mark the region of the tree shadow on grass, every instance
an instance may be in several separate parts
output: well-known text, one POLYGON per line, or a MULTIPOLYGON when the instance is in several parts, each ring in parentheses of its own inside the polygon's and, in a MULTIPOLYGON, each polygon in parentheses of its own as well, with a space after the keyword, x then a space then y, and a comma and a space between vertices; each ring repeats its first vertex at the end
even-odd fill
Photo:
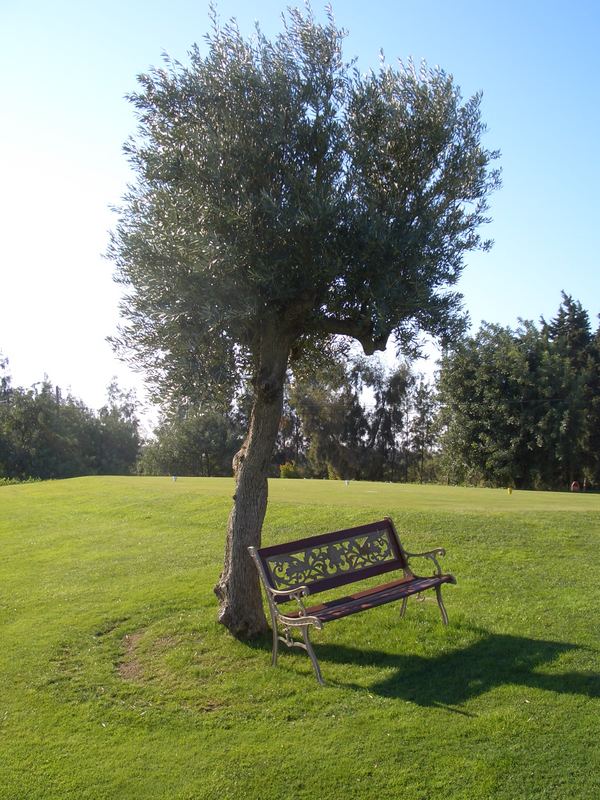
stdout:
MULTIPOLYGON (((327 664, 348 664, 376 666, 386 671, 386 677, 368 686, 361 686, 330 680, 329 684, 365 690, 378 695, 406 700, 422 706, 449 707, 459 705, 492 689, 506 685, 516 685, 534 689, 543 689, 563 694, 573 694, 600 699, 600 674, 589 672, 550 673, 539 671, 565 653, 586 649, 578 645, 516 636, 483 632, 477 641, 462 648, 430 657, 362 649, 344 645, 314 644, 315 652, 327 681, 327 664)), ((299 658, 307 658, 305 653, 295 651, 299 658)))

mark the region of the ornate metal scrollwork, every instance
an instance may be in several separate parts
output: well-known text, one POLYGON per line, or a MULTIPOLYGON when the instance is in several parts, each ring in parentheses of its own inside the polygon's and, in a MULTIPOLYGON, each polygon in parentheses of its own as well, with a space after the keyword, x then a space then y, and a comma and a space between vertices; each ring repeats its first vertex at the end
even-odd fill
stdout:
POLYGON ((370 566, 395 560, 395 555, 390 542, 390 534, 388 530, 375 531, 293 553, 280 554, 267 559, 268 566, 273 584, 280 590, 291 588, 308 583, 312 583, 344 573, 357 573, 370 566))

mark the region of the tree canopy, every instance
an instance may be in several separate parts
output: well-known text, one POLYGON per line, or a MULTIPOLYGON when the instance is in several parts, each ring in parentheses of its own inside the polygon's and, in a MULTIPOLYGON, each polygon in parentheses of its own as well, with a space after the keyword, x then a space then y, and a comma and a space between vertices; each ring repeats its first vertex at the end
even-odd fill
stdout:
POLYGON ((256 577, 246 549, 259 541, 267 499, 266 472, 280 420, 286 370, 307 361, 315 350, 326 351, 335 335, 354 337, 368 354, 385 347, 391 335, 404 350, 414 347, 420 330, 443 337, 463 326, 459 295, 454 291, 467 251, 490 246, 477 232, 486 219, 488 195, 500 182, 493 163, 498 154, 484 147, 479 94, 464 101, 452 77, 437 67, 383 64, 364 75, 342 55, 343 34, 330 15, 322 25, 310 11, 288 10, 282 32, 271 41, 259 30, 246 39, 233 21, 221 27, 215 14, 203 47, 193 46, 187 66, 165 56, 164 65, 139 76, 140 90, 130 97, 140 121, 137 133, 125 147, 136 178, 124 200, 110 250, 118 279, 127 288, 122 310, 124 323, 117 342, 160 388, 162 396, 228 404, 245 381, 253 388, 254 402, 248 434, 236 461, 236 496, 230 520, 225 565, 217 590, 221 603, 220 619, 236 634, 252 634, 265 626, 256 577))
POLYGON ((368 352, 383 348, 392 332, 407 345, 418 328, 442 335, 460 320, 458 295, 448 290, 460 275, 465 251, 487 246, 475 231, 485 219, 487 195, 498 183, 498 171, 489 167, 496 155, 481 145, 480 95, 463 102, 451 76, 436 68, 384 65, 364 76, 342 59, 343 34, 330 19, 325 26, 297 10, 289 10, 285 30, 271 43, 258 30, 253 39, 244 39, 233 21, 221 29, 215 19, 204 48, 193 47, 187 67, 165 56, 165 66, 140 76, 140 91, 130 97, 139 115, 139 134, 125 146, 138 180, 125 199, 111 252, 128 294, 121 310, 127 324, 120 340, 166 390, 213 399, 239 380, 239 366, 252 360, 260 335, 271 322, 301 350, 302 340, 339 333, 354 336, 368 352))

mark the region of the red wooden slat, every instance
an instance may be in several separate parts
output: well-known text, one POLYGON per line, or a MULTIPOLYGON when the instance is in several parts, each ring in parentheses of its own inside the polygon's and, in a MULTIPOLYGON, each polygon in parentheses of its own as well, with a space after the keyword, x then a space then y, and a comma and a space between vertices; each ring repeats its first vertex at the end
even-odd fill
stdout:
MULTIPOLYGON (((321 604, 306 608, 306 615, 318 617, 324 623, 388 603, 392 602, 445 583, 453 583, 454 579, 449 574, 427 578, 404 578, 394 581, 321 604)), ((300 612, 294 611, 289 613, 282 611, 283 615, 295 618, 300 617, 300 612)))

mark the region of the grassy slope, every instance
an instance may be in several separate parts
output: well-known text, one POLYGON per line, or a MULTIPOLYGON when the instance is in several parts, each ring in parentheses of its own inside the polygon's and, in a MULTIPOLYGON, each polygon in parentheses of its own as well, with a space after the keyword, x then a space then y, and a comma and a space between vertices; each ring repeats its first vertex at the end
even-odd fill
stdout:
POLYGON ((352 798, 399 797, 408 800, 444 798, 597 798, 600 794, 600 678, 597 610, 600 606, 600 496, 504 492, 487 490, 309 481, 273 481, 263 541, 276 542, 392 515, 409 550, 443 544, 449 552, 444 565, 458 577, 458 586, 444 590, 451 626, 441 627, 435 603, 413 603, 401 624, 394 604, 331 624, 313 638, 328 687, 317 686, 304 652, 283 652, 278 669, 269 669, 269 642, 242 645, 215 623, 216 603, 211 589, 219 573, 232 481, 216 479, 84 479, 0 488, 0 799, 10 800, 253 798, 352 798))

